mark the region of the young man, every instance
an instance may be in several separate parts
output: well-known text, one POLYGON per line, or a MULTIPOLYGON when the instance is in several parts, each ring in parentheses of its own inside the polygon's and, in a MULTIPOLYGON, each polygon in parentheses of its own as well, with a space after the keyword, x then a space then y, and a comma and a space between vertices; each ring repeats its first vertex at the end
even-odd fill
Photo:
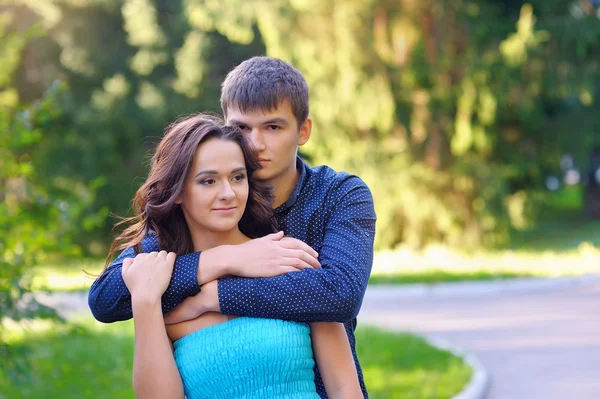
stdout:
MULTIPOLYGON (((296 239, 283 238, 283 234, 274 234, 235 246, 225 246, 178 257, 170 285, 163 297, 163 310, 166 314, 187 299, 186 306, 174 312, 178 319, 192 319, 205 312, 213 311, 234 315, 291 320, 301 322, 344 322, 352 349, 363 393, 368 398, 355 349, 354 329, 371 270, 376 219, 372 196, 367 186, 356 176, 336 172, 325 166, 310 168, 297 156, 298 146, 305 144, 311 136, 312 122, 308 114, 308 87, 301 73, 284 61, 268 57, 256 57, 245 61, 229 73, 222 86, 221 105, 228 124, 235 125, 248 134, 258 154, 262 167, 256 177, 274 186, 275 200, 274 207, 280 230, 296 239), (281 274, 280 267, 296 267, 301 272, 281 274)), ((132 318, 131 299, 121 275, 123 259, 135 257, 133 248, 127 248, 94 283, 90 290, 89 305, 95 317, 101 322, 113 322, 132 318)), ((150 236, 143 241, 144 252, 158 251, 157 238, 150 236)), ((316 369, 315 381, 319 395, 327 397, 320 375, 316 369)))

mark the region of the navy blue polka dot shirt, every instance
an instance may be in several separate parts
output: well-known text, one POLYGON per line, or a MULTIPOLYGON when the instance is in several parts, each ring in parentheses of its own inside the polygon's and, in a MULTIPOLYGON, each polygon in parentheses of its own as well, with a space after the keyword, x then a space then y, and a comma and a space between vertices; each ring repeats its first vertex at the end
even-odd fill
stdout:
MULTIPOLYGON (((367 395, 360 366, 356 357, 354 333, 356 320, 366 288, 372 265, 376 216, 372 196, 369 189, 360 178, 343 172, 337 172, 326 166, 311 168, 298 158, 297 165, 301 172, 300 178, 289 199, 275 210, 280 229, 289 235, 305 242, 318 252, 322 269, 307 269, 270 278, 253 278, 231 277, 220 279, 218 285, 220 307, 223 314, 280 319, 302 322, 344 322, 355 360, 363 393, 367 395)), ((132 318, 131 297, 122 279, 121 270, 123 259, 135 256, 133 248, 128 248, 110 265, 105 273, 94 282, 90 290, 88 302, 93 315, 101 322, 112 322, 132 318)), ((197 280, 198 265, 200 252, 177 257, 171 282, 162 299, 164 313, 173 309, 189 296, 196 295, 200 290, 197 280)), ((158 251, 159 247, 155 236, 149 236, 142 243, 145 252, 158 251)), ((327 397, 319 371, 315 368, 315 380, 318 392, 323 398, 327 397)))

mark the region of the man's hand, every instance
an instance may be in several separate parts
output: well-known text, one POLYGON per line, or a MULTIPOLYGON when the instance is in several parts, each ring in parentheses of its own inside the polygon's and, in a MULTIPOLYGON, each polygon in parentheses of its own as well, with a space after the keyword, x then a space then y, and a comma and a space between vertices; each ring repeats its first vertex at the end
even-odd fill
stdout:
POLYGON ((209 311, 220 312, 220 309, 218 295, 218 284, 216 280, 205 284, 201 287, 201 292, 194 296, 188 298, 165 316, 165 325, 174 324, 189 320, 192 320, 209 311))
POLYGON ((169 284, 173 270, 176 254, 172 252, 161 251, 155 252, 138 254, 134 259, 129 258, 124 260, 122 267, 122 278, 131 294, 133 301, 151 302, 155 303, 160 301, 162 295, 166 290, 169 284))
POLYGON ((204 251, 200 258, 199 284, 203 284, 227 274, 243 277, 271 277, 308 268, 320 268, 321 266, 318 260, 318 253, 304 242, 290 237, 284 237, 283 232, 278 232, 234 246, 223 246, 204 251), (209 265, 222 265, 223 272, 215 274, 215 268, 209 265))
POLYGON ((282 232, 278 232, 261 238, 252 240, 238 246, 237 251, 232 258, 233 269, 231 274, 243 277, 271 277, 283 274, 288 272, 299 271, 308 268, 320 268, 321 266, 318 260, 318 253, 312 248, 305 243, 292 237, 284 237, 282 232))

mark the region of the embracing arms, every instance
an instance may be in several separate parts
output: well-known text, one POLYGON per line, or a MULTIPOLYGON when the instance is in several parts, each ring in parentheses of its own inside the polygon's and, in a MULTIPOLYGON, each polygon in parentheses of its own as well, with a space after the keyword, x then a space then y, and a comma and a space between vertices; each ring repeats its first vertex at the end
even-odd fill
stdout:
MULTIPOLYGON (((200 290, 200 285, 228 274, 251 277, 268 277, 312 267, 320 267, 316 252, 306 244, 292 238, 283 238, 283 233, 279 232, 239 245, 226 245, 204 251, 180 256, 176 259, 171 280, 167 289, 162 297, 162 313, 167 313, 189 297, 197 294, 200 290)), ((88 299, 88 303, 94 317, 101 322, 112 322, 130 319, 132 315, 131 295, 122 278, 122 267, 125 260, 137 256, 131 246, 121 253, 91 286, 88 299)), ((158 240, 155 235, 150 235, 142 241, 143 254, 159 250, 158 240)))
MULTIPOLYGON (((335 203, 327 216, 323 242, 318 254, 322 269, 315 268, 314 251, 298 240, 275 238, 271 235, 236 246, 224 246, 205 251, 202 255, 195 253, 178 257, 170 284, 162 299, 163 314, 169 312, 189 297, 196 295, 200 290, 200 282, 207 281, 210 276, 237 274, 243 277, 226 277, 216 281, 204 285, 200 297, 207 291, 205 298, 201 301, 203 308, 196 314, 182 320, 193 318, 205 311, 219 311, 229 314, 312 322, 336 321, 345 322, 355 317, 360 308, 370 273, 373 257, 373 245, 376 219, 372 196, 366 185, 356 177, 350 177, 335 187, 335 203), (302 272, 282 274, 285 266, 291 266, 302 272), (271 275, 277 277, 263 278, 246 278, 242 276, 262 277, 271 275)), ((121 277, 121 267, 125 258, 135 257, 133 249, 129 248, 123 252, 95 282, 90 289, 89 304, 93 314, 99 321, 109 322, 132 318, 130 295, 121 277)), ((159 250, 155 236, 149 236, 143 242, 144 253, 159 250)))
POLYGON ((370 274, 373 258, 373 247, 376 219, 372 197, 368 188, 359 178, 351 176, 332 189, 336 201, 326 216, 323 243, 318 250, 321 269, 309 268, 296 273, 287 273, 276 277, 251 279, 236 277, 218 279, 218 294, 218 302, 213 298, 205 298, 205 303, 214 306, 203 311, 220 311, 225 314, 284 319, 303 322, 346 322, 356 317, 360 308, 370 274))

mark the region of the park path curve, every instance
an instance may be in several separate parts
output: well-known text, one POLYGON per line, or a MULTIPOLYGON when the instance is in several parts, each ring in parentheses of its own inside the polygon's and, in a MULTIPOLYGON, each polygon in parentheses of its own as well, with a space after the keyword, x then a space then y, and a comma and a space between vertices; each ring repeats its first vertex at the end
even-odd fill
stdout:
POLYGON ((529 291, 526 283, 518 289, 491 289, 502 286, 503 282, 487 288, 484 284, 470 283, 457 290, 452 284, 429 295, 422 289, 372 286, 368 288, 358 320, 360 324, 372 324, 389 330, 414 332, 436 340, 445 341, 477 357, 489 373, 492 383, 486 399, 600 399, 600 279, 593 278, 574 284, 532 284, 529 291))

